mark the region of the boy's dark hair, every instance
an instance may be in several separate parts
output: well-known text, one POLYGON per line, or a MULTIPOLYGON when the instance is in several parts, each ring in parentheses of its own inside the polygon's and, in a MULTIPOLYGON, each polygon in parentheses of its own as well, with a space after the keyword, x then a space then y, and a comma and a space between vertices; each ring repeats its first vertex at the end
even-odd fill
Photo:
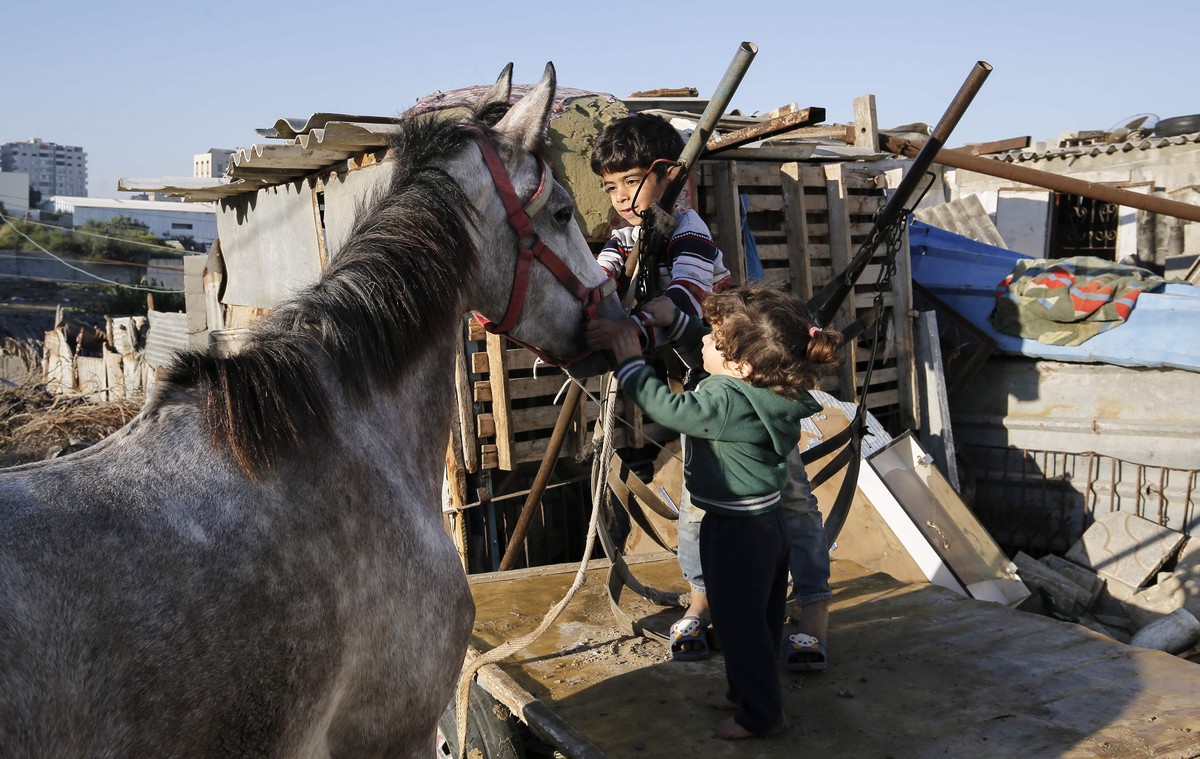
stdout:
POLYGON ((704 315, 713 329, 717 347, 726 359, 736 362, 745 361, 753 368, 745 380, 750 383, 788 396, 815 387, 822 369, 840 364, 842 360, 837 353, 843 338, 837 331, 816 328, 808 310, 799 298, 788 290, 764 285, 748 285, 729 289, 708 296, 704 303, 704 315))
MULTIPOLYGON (((676 161, 684 148, 684 141, 674 127, 660 116, 642 113, 633 113, 606 127, 599 137, 592 151, 590 161, 593 172, 598 175, 621 172, 638 168, 647 169, 658 159, 676 161)), ((655 168, 655 173, 662 176, 669 167, 663 164, 655 168)))

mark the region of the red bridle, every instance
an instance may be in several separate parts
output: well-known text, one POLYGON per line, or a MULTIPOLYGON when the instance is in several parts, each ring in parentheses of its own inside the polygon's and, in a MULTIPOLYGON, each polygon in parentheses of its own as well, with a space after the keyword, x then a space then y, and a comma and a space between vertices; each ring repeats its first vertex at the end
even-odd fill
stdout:
POLYGON ((541 161, 541 176, 539 185, 528 202, 522 205, 513 187, 509 175, 494 146, 482 132, 476 132, 475 139, 507 213, 509 223, 518 238, 518 252, 509 302, 505 314, 498 324, 490 321, 478 313, 473 314, 486 331, 505 336, 530 350, 547 362, 559 366, 573 363, 593 353, 589 349, 569 359, 555 358, 536 348, 513 338, 508 333, 518 322, 524 307, 532 262, 538 260, 582 303, 587 320, 595 319, 600 301, 616 290, 616 282, 611 278, 594 287, 586 287, 553 250, 543 243, 533 229, 532 220, 544 207, 549 199, 548 185, 552 175, 546 163, 541 161))

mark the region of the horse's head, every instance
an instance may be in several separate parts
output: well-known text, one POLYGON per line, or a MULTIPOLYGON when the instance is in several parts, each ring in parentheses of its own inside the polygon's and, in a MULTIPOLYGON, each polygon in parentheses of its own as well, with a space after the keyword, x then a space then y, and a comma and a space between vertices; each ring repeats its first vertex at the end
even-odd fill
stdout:
MULTIPOLYGON (((613 287, 592 254, 574 218, 574 201, 554 178, 544 157, 548 124, 555 91, 554 65, 548 63, 540 83, 506 112, 489 136, 480 131, 476 144, 448 167, 470 198, 480 217, 474 233, 480 256, 477 284, 470 307, 482 316, 489 330, 507 335, 578 377, 604 372, 608 364, 601 354, 587 353, 583 327, 591 317, 622 318, 623 312, 613 287)), ((507 104, 511 90, 511 63, 478 108, 486 113, 488 101, 507 104)))

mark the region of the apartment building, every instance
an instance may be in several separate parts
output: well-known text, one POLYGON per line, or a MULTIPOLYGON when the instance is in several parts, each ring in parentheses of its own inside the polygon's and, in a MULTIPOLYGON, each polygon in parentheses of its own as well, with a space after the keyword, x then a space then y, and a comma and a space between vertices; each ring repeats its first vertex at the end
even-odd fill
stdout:
POLYGON ((26 173, 29 177, 29 185, 47 199, 56 195, 86 197, 88 192, 87 179, 87 155, 81 147, 60 145, 34 138, 26 141, 4 143, 0 148, 0 171, 26 173))
POLYGON ((219 178, 225 175, 233 150, 213 148, 206 152, 194 155, 193 166, 193 178, 219 178))

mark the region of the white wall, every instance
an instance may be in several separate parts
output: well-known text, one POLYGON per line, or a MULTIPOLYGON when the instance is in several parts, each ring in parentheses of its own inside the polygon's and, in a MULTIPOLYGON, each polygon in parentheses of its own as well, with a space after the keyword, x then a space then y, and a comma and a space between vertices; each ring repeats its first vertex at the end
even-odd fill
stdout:
POLYGON ((28 211, 29 177, 27 173, 13 172, 0 172, 0 201, 4 206, 8 216, 22 216, 28 211))

